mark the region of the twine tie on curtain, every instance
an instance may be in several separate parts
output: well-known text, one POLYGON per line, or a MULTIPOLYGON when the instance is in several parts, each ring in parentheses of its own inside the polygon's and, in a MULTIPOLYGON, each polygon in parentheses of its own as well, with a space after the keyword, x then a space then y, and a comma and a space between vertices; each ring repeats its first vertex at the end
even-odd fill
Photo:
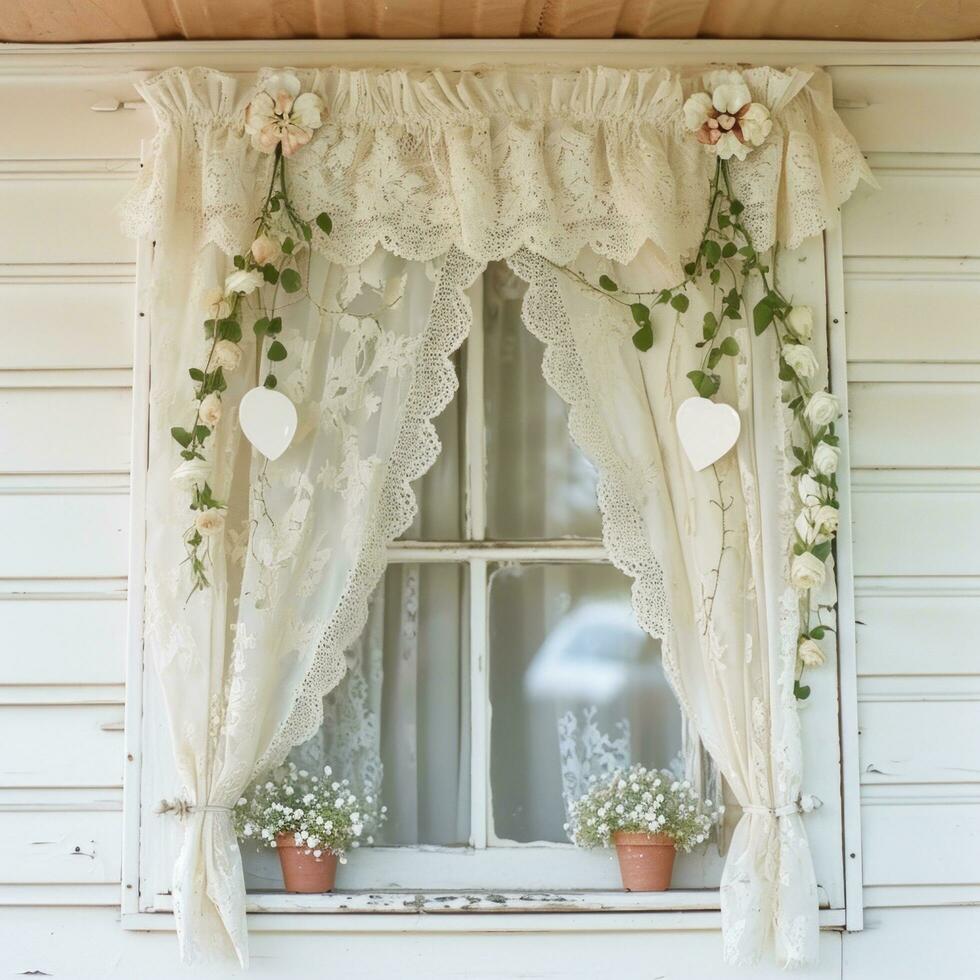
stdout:
POLYGON ((194 805, 183 799, 176 799, 172 800, 162 799, 157 805, 154 812, 161 815, 172 813, 182 820, 191 813, 198 812, 231 812, 233 807, 218 805, 194 805))
POLYGON ((742 807, 742 811, 747 814, 770 815, 777 818, 791 815, 797 813, 808 813, 822 806, 822 801, 817 797, 810 794, 801 794, 796 801, 776 807, 767 807, 760 805, 746 805, 742 807))

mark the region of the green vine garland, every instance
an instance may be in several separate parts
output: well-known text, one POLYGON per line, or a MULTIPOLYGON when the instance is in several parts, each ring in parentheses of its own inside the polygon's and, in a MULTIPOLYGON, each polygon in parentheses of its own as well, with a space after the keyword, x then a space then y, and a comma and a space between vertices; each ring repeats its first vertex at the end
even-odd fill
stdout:
MULTIPOLYGON (((673 287, 651 291, 623 291, 609 275, 600 276, 597 285, 567 266, 557 267, 583 286, 628 309, 635 326, 631 341, 640 352, 650 351, 656 341, 652 312, 659 307, 671 309, 679 317, 690 308, 688 288, 705 280, 711 288, 712 309, 705 313, 695 347, 702 351, 700 366, 686 374, 696 394, 709 399, 718 392, 722 381, 716 370, 723 359, 740 353, 738 340, 730 333, 735 323, 749 319, 756 337, 774 330, 779 352, 779 375, 794 422, 792 451, 796 462, 790 474, 798 479, 797 495, 802 508, 795 529, 791 578, 798 591, 800 623, 794 692, 799 700, 807 699, 811 689, 803 683, 805 668, 819 666, 825 658, 817 642, 833 629, 819 621, 819 608, 814 611, 813 592, 823 584, 838 522, 837 467, 839 442, 834 423, 839 416, 838 399, 823 390, 813 391, 812 380, 817 371, 817 359, 808 345, 812 330, 812 314, 809 308, 794 306, 777 286, 774 256, 760 255, 743 220, 744 206, 732 193, 728 160, 719 157, 710 183, 708 216, 693 259, 684 266, 684 278, 673 287), (753 276, 761 282, 764 296, 750 310, 744 289, 753 276)), ((712 589, 702 597, 707 628, 718 586, 722 558, 729 547, 726 515, 733 502, 724 498, 717 468, 712 466, 719 496, 713 502, 721 512, 721 543, 712 589)))

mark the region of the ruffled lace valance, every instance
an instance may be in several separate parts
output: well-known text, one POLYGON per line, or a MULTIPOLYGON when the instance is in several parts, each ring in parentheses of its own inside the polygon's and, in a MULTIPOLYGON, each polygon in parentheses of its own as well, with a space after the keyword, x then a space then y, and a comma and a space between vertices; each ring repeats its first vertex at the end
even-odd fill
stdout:
MULTIPOLYGON (((648 239, 671 265, 697 242, 708 211, 705 191, 715 162, 684 128, 682 103, 700 84, 700 72, 661 69, 630 71, 598 67, 572 71, 485 70, 472 72, 349 70, 334 69, 298 72, 304 86, 323 97, 325 123, 291 167, 292 197, 305 214, 327 211, 334 219, 334 233, 317 241, 318 251, 347 266, 364 261, 379 244, 404 258, 429 260, 456 246, 481 263, 506 257, 523 247, 554 262, 567 263, 586 245, 608 258, 627 263, 648 239)), ((246 247, 271 159, 253 148, 243 129, 243 110, 269 72, 245 83, 218 71, 170 69, 140 84, 139 89, 155 113, 159 128, 152 155, 126 207, 126 228, 132 235, 157 234, 177 209, 194 215, 202 244, 215 243, 230 255, 246 247)), ((745 220, 760 251, 777 241, 791 248, 828 226, 860 178, 869 176, 864 159, 833 109, 829 77, 819 69, 759 67, 743 72, 754 99, 770 108, 775 126, 767 143, 733 169, 734 188, 746 207, 745 220)))

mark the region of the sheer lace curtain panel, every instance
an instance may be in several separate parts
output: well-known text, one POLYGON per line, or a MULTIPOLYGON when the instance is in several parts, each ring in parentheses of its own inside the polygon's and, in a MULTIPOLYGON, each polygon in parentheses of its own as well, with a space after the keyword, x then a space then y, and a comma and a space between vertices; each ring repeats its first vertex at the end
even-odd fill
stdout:
MULTIPOLYGON (((465 292, 490 261, 504 260, 527 285, 523 320, 545 346, 544 375, 568 406, 569 431, 597 468, 603 537, 614 564, 629 576, 638 624, 660 641, 664 667, 684 713, 743 806, 721 885, 727 959, 753 963, 770 944, 787 964, 816 958, 818 898, 801 816, 791 808, 801 786, 799 727, 792 687, 797 622, 788 581, 787 429, 771 338, 746 340, 719 393, 742 415, 743 438, 718 472, 732 504, 735 554, 718 583, 713 629, 705 631, 696 610, 718 535, 712 470, 695 474, 681 457, 671 420, 694 355, 684 344, 643 356, 630 343, 632 324, 556 268, 571 263, 590 278, 610 269, 620 278, 674 282, 705 221, 713 159, 683 126, 683 101, 701 85, 699 71, 587 69, 572 72, 304 71, 295 74, 324 100, 323 125, 290 162, 291 196, 301 214, 330 213, 333 234, 314 237, 308 298, 287 307, 282 330, 290 353, 279 387, 297 406, 300 425, 287 453, 268 465, 242 438, 234 417, 213 446, 215 495, 229 501, 227 530, 214 546, 212 586, 190 597, 182 538, 187 506, 170 484, 176 460, 169 429, 193 412, 187 366, 204 362, 203 296, 230 271, 230 256, 247 250, 273 162, 243 133, 243 111, 267 72, 245 81, 207 69, 170 70, 139 84, 159 124, 152 152, 126 205, 127 230, 156 241, 152 298, 150 445, 147 502, 145 655, 160 677, 187 816, 173 883, 175 913, 184 957, 231 948, 247 963, 245 899, 241 860, 228 811, 247 785, 320 728, 324 697, 338 684, 368 619, 368 601, 385 571, 387 545, 410 525, 417 511, 413 486, 440 451, 432 421, 452 400, 457 384, 451 357, 467 335, 472 315, 465 292), (376 311, 374 328, 341 312, 355 300, 376 311)), ((754 68, 743 72, 753 96, 773 113, 773 133, 731 172, 757 249, 795 245, 825 229, 868 168, 833 109, 828 77, 818 70, 754 68)), ((246 364, 222 399, 229 414, 256 376, 255 345, 245 341, 246 364)))

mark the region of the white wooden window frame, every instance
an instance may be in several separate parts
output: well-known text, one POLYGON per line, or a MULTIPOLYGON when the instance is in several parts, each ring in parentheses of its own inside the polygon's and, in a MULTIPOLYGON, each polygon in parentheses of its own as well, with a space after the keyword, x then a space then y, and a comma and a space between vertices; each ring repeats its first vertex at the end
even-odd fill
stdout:
MULTIPOLYGON (((151 249, 144 242, 138 252, 134 358, 134 415, 126 723, 126 777, 124 790, 123 923, 133 929, 173 928, 170 907, 168 888, 178 832, 151 812, 172 763, 151 672, 144 672, 142 641, 147 425, 149 393, 149 318, 142 298, 151 273, 151 249)), ((495 912, 478 930, 645 929, 710 928, 719 925, 717 888, 682 888, 651 896, 618 892, 512 893, 501 887, 481 897, 470 887, 433 894, 393 892, 378 898, 363 894, 302 897, 274 893, 249 895, 252 928, 419 931, 403 914, 376 919, 377 912, 495 912), (542 913, 531 917, 512 914, 519 910, 542 913)), ((204 61, 227 70, 248 72, 266 63, 396 64, 407 60, 454 68, 492 63, 535 64, 543 57, 568 66, 600 62, 629 68, 704 61, 871 63, 874 59, 827 57, 835 46, 729 42, 680 47, 670 42, 453 42, 451 51, 425 42, 284 42, 255 48, 246 44, 204 43, 178 49, 165 44, 142 45, 153 68, 204 61)), ((808 775, 824 770, 823 800, 832 805, 833 819, 816 828, 808 822, 821 888, 822 926, 860 930, 862 919, 853 595, 847 466, 841 472, 842 531, 836 547, 839 601, 838 665, 811 680, 815 710, 803 714, 804 734, 814 727, 814 714, 832 714, 833 738, 805 739, 808 775)), ((488 563, 500 560, 603 561, 606 554, 598 541, 485 542, 486 508, 483 494, 467 494, 467 531, 474 540, 463 543, 398 542, 392 549, 391 561, 462 561, 470 568, 471 668, 473 711, 472 853, 494 851, 498 869, 534 860, 565 864, 570 856, 564 845, 498 847, 489 817, 489 747, 486 633, 486 589, 488 563)), ((826 289, 831 389, 846 401, 842 252, 839 230, 817 243, 807 275, 819 265, 826 289)), ((468 362, 467 487, 482 487, 483 458, 482 419, 482 347, 468 362)), ((444 931, 460 915, 420 917, 423 930, 444 931)), ((440 849, 414 849, 426 861, 452 857, 440 849)), ((848 459, 846 414, 841 429, 842 459, 848 459)))

